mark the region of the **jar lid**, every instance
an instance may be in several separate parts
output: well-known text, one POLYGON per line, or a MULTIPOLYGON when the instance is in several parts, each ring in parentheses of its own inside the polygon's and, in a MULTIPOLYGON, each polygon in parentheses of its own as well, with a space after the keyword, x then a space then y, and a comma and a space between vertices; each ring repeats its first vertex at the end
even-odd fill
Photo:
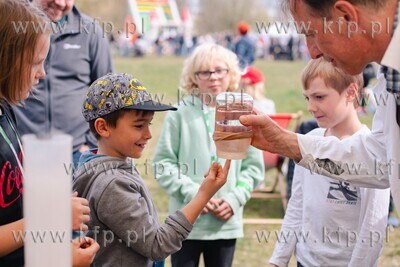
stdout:
POLYGON ((216 98, 216 105, 219 106, 223 106, 233 104, 243 104, 247 106, 253 106, 253 98, 248 94, 240 92, 224 92, 219 94, 218 94, 216 98))

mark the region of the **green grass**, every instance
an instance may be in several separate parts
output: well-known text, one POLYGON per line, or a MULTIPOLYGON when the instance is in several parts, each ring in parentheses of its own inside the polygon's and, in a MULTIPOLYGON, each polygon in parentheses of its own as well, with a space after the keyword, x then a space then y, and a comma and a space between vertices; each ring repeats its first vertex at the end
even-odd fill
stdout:
MULTIPOLYGON (((174 57, 148 57, 144 58, 115 58, 115 66, 117 71, 131 73, 136 77, 152 92, 164 96, 164 103, 176 103, 178 99, 178 89, 180 75, 183 64, 183 59, 174 57)), ((299 110, 303 110, 303 120, 311 118, 306 109, 306 103, 301 92, 300 74, 305 62, 275 62, 258 60, 256 66, 265 74, 266 95, 275 101, 277 112, 295 112, 299 110)), ((275 231, 279 231, 280 225, 244 225, 245 237, 238 240, 233 266, 268 266, 268 259, 271 255, 277 238, 273 238, 275 231), (268 242, 258 240, 256 231, 269 231, 273 234, 268 242)), ((141 158, 136 160, 136 164, 150 190, 161 219, 167 215, 167 209, 168 197, 154 179, 151 173, 151 161, 160 132, 162 128, 163 113, 158 113, 153 121, 152 132, 153 137, 141 158), (144 166, 147 160, 147 168, 144 166)), ((251 199, 245 207, 245 218, 283 218, 282 206, 280 200, 265 200, 251 199)), ((400 231, 396 229, 391 229, 385 243, 384 250, 379 262, 379 266, 400 266, 400 231)), ((370 115, 360 119, 370 127, 371 119, 370 115)), ((293 258, 289 266, 296 266, 293 258)), ((169 261, 166 266, 170 266, 169 261)))

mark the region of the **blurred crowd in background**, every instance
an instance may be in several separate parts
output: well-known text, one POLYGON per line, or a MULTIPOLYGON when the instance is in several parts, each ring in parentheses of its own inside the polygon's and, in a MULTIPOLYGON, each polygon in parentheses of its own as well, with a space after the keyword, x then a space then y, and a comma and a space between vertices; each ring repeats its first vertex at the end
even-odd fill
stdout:
MULTIPOLYGON (((195 36, 185 36, 173 28, 165 28, 154 41, 145 35, 135 34, 128 36, 124 33, 115 36, 110 34, 110 42, 114 48, 118 50, 119 55, 128 57, 130 56, 137 57, 155 54, 159 56, 170 55, 182 56, 184 57, 191 53, 195 47, 204 43, 214 43, 222 45, 228 49, 233 50, 236 43, 240 37, 240 34, 233 32, 221 32, 195 36)), ((309 57, 304 38, 298 35, 283 34, 279 36, 273 36, 264 34, 260 34, 254 31, 250 31, 248 35, 254 44, 256 58, 272 60, 303 60, 308 61, 309 57)))

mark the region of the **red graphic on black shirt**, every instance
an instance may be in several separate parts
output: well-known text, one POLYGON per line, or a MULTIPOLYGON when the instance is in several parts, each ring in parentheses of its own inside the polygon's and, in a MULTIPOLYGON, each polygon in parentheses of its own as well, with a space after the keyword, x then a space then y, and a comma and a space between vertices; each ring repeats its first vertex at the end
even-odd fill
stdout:
MULTIPOLYGON (((9 206, 18 200, 21 196, 23 192, 22 179, 22 173, 19 166, 13 166, 10 161, 6 161, 1 169, 0 176, 0 208, 5 208, 9 206)), ((19 153, 19 159, 22 163, 22 153, 19 153)))

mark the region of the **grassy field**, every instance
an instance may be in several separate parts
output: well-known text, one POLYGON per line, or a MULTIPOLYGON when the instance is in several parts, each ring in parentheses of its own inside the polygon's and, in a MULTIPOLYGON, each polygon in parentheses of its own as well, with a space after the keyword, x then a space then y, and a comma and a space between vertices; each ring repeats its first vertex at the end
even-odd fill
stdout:
MULTIPOLYGON (((115 66, 117 71, 130 73, 137 77, 152 93, 156 93, 166 103, 176 103, 178 99, 178 87, 180 74, 184 59, 172 57, 148 57, 146 58, 115 58, 115 66)), ((306 105, 301 92, 300 74, 305 62, 279 62, 257 61, 256 65, 265 75, 266 92, 267 96, 275 101, 278 112, 295 112, 299 110, 303 111, 303 120, 311 118, 306 109, 306 105)), ((245 233, 245 238, 238 240, 233 266, 268 266, 268 260, 272 253, 276 238, 275 234, 281 227, 277 224, 271 224, 255 225, 244 225, 245 233), (269 240, 259 239, 261 232, 271 233, 269 240)), ((164 114, 160 113, 155 116, 152 128, 153 139, 149 143, 142 158, 135 161, 151 192, 161 218, 167 216, 167 209, 168 197, 153 178, 151 171, 151 161, 160 132, 164 114)), ((283 218, 282 206, 280 200, 255 200, 251 199, 245 207, 245 218, 283 218)), ((384 250, 379 262, 379 266, 400 266, 400 233, 399 229, 388 229, 384 250)), ((362 121, 370 126, 371 117, 363 117, 362 121)), ((289 266, 296 266, 292 258, 289 266)), ((170 266, 168 260, 166 266, 170 266)))

